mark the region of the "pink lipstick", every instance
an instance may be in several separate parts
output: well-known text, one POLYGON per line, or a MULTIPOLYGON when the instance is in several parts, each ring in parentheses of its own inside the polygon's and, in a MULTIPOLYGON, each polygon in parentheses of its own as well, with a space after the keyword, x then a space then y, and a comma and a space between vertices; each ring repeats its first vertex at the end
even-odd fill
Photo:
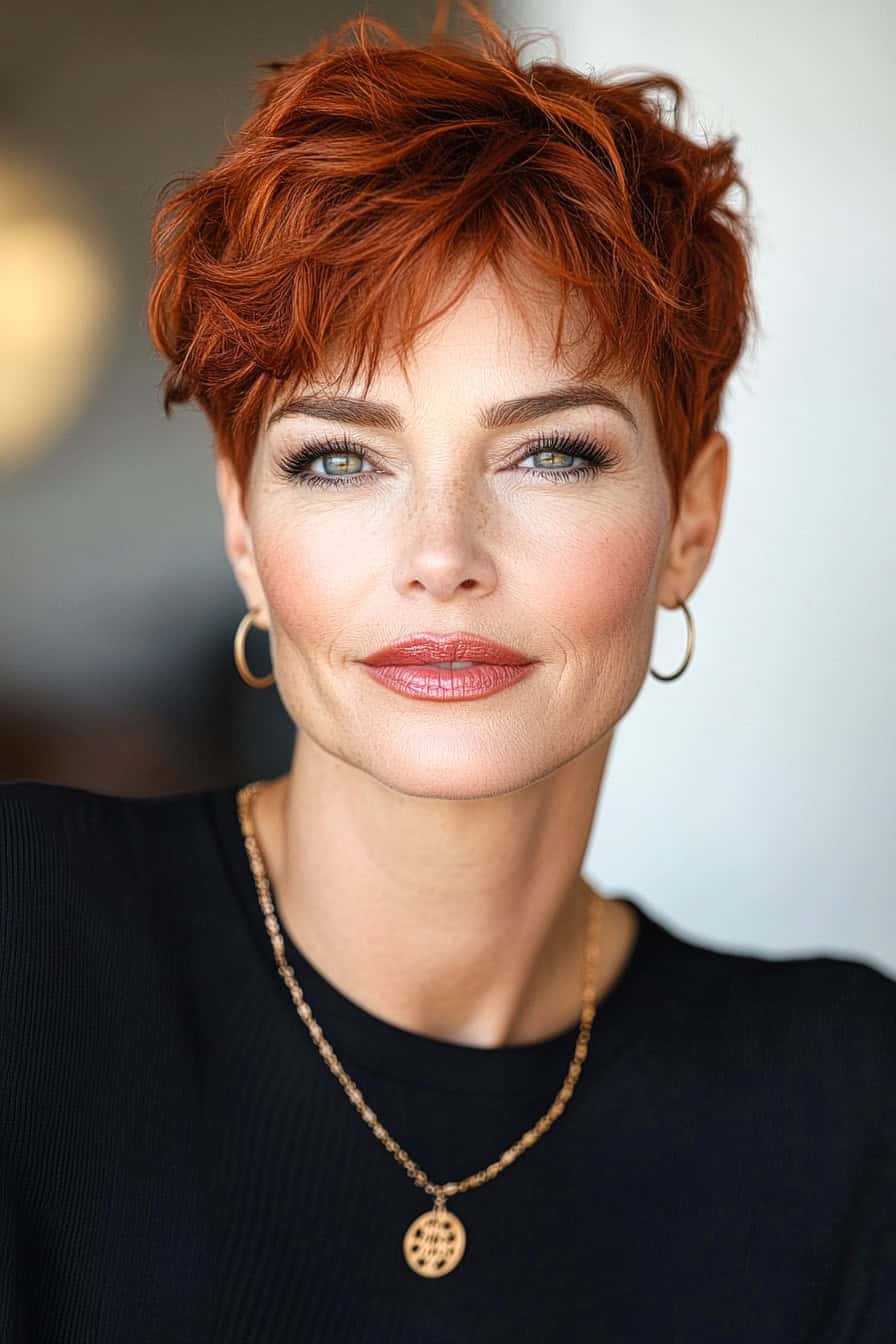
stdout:
POLYGON ((412 698, 443 701, 481 698, 507 688, 525 677, 537 661, 510 647, 467 632, 442 635, 424 633, 412 636, 379 650, 361 661, 378 681, 399 693, 412 698), (466 664, 460 667, 435 664, 466 664))

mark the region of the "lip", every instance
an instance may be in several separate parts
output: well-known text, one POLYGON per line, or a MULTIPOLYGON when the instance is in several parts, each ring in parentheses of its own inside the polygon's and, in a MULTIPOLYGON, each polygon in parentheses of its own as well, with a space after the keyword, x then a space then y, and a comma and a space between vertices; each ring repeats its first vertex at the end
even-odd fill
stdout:
POLYGON ((383 648, 361 660, 366 665, 375 667, 392 666, 422 666, 437 662, 469 661, 478 664, 512 667, 523 667, 535 661, 519 651, 469 632, 458 632, 442 635, 423 632, 383 648))
POLYGON ((516 664, 479 663, 462 669, 444 669, 421 665, 401 665, 367 666, 367 675, 399 694, 413 699, 443 702, 447 701, 481 699, 506 689, 530 675, 535 663, 516 664))

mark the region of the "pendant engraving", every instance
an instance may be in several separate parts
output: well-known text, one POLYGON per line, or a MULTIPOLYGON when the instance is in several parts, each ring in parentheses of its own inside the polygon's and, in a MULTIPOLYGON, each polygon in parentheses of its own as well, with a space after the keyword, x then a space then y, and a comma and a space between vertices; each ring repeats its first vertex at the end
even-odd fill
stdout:
POLYGON ((466 1236, 463 1224, 455 1214, 445 1208, 435 1207, 416 1218, 407 1229, 404 1239, 403 1248, 406 1261, 413 1270, 424 1277, 437 1277, 445 1275, 455 1268, 463 1255, 466 1242, 466 1236))

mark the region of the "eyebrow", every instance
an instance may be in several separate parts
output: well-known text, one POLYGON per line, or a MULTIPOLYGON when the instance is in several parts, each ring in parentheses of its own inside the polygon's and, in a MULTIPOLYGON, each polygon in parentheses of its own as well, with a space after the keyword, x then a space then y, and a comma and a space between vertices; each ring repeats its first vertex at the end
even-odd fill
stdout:
MULTIPOLYGON (((526 422, 556 412, 591 405, 599 405, 616 412, 637 432, 638 423, 630 407, 606 385, 598 383, 562 385, 543 392, 502 401, 481 409, 477 418, 483 429, 503 428, 526 422)), ((291 399, 273 412, 268 421, 269 428, 278 421, 289 416, 300 415, 403 433, 407 426, 395 405, 345 396, 326 398, 304 396, 291 399)))

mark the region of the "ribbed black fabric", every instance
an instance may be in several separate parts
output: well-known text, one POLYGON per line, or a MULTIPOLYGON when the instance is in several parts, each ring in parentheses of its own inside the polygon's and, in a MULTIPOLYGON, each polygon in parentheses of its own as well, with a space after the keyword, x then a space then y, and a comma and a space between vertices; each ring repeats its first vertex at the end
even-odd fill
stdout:
MULTIPOLYGON (((493 1180, 448 1202, 467 1227, 466 1255, 450 1275, 424 1280, 405 1265, 401 1240, 411 1219, 432 1205, 362 1121, 317 1052, 277 972, 238 827, 233 788, 128 800, 29 780, 0 785, 0 1015, 3 1079, 0 1094, 0 1340, 37 1344, 316 1344, 499 1344, 503 1341, 598 1341, 621 1344, 895 1344, 896 1331, 896 981, 867 963, 827 957, 776 959, 710 949, 679 937, 628 896, 640 919, 638 942, 619 980, 599 1006, 583 1075, 565 1113, 542 1139, 493 1180)), ((546 1110, 564 1079, 576 1029, 533 1045, 486 1049, 438 1041, 389 1025, 338 992, 287 939, 287 954, 325 1035, 389 1131, 436 1181, 456 1180, 490 1163, 546 1110)))

